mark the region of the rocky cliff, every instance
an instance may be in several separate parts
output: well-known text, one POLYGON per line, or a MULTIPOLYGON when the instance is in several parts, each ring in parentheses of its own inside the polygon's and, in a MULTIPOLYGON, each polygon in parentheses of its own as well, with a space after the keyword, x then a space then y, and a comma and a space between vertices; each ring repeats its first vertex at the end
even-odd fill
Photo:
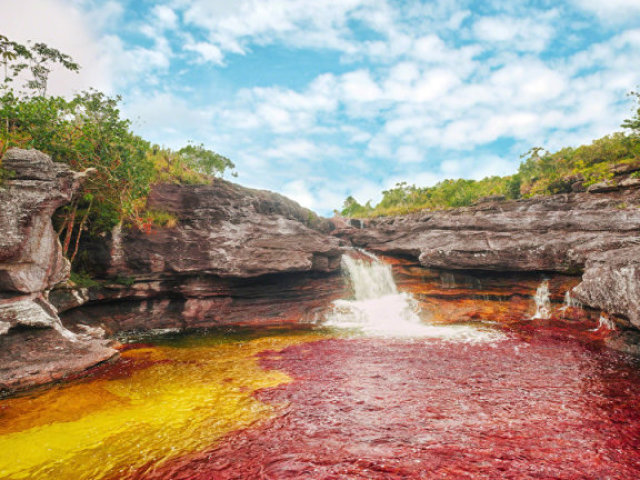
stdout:
POLYGON ((424 212, 403 216, 338 223, 334 234, 350 241, 356 246, 383 253, 417 259, 423 267, 451 270, 483 270, 513 272, 527 272, 534 271, 584 274, 583 281, 574 291, 577 297, 587 305, 610 313, 640 329, 640 270, 638 265, 640 236, 640 191, 636 182, 628 182, 627 186, 593 189, 589 192, 566 194, 515 201, 489 201, 465 208, 432 212, 424 212))
POLYGON ((327 234, 332 225, 285 197, 270 192, 247 189, 220 179, 209 185, 156 185, 149 196, 147 209, 172 219, 169 226, 140 229, 130 225, 120 225, 110 234, 84 243, 81 255, 97 280, 91 288, 80 288, 67 281, 70 267, 62 255, 60 243, 50 221, 55 210, 70 201, 83 177, 54 162, 47 156, 35 151, 11 150, 4 155, 2 167, 12 175, 0 188, 0 318, 0 394, 63 378, 80 372, 117 354, 103 338, 121 331, 171 328, 184 329, 223 325, 296 323, 305 318, 312 320, 317 309, 342 292, 343 285, 339 270, 342 250, 338 239, 327 234))
POLYGON ((55 309, 48 300, 49 290, 69 276, 69 264, 62 254, 60 243, 51 223, 51 216, 56 209, 70 201, 84 175, 70 171, 66 166, 53 163, 48 156, 35 151, 12 149, 3 156, 2 165, 8 177, 0 186, 0 297, 0 393, 50 381, 63 377, 72 371, 80 371, 114 356, 117 352, 107 346, 106 341, 94 339, 91 335, 75 335, 63 327, 55 309))
POLYGON ((111 331, 177 328, 181 329, 244 324, 279 324, 299 321, 304 312, 310 320, 315 310, 342 291, 343 285, 339 270, 342 251, 338 239, 327 234, 332 225, 296 203, 276 193, 245 188, 217 178, 211 185, 190 185, 160 184, 153 188, 148 199, 148 210, 171 216, 173 225, 163 228, 154 227, 146 231, 130 226, 117 226, 109 237, 86 244, 83 252, 93 276, 101 281, 101 286, 87 289, 60 289, 52 294, 53 301, 64 314, 65 324, 89 323, 102 326, 111 331))

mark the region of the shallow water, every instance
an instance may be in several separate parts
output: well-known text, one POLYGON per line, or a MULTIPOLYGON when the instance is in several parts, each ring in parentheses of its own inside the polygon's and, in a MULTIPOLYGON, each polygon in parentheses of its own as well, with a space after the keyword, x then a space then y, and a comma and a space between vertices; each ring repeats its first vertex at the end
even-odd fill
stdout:
MULTIPOLYGON (((632 358, 602 346, 609 329, 594 316, 560 304, 550 304, 550 319, 532 319, 536 309, 534 298, 539 279, 518 283, 448 277, 440 279, 412 276, 410 266, 399 263, 394 268, 401 290, 378 295, 399 295, 412 305, 414 316, 405 317, 397 336, 384 318, 408 306, 397 297, 372 308, 374 325, 359 316, 353 325, 349 316, 366 297, 336 302, 348 315, 333 321, 333 329, 213 331, 206 333, 133 338, 117 363, 96 369, 90 378, 0 402, 0 479, 290 479, 360 478, 364 479, 443 478, 563 478, 640 479, 640 363, 632 358)), ((564 298, 565 279, 549 279, 551 297, 564 298)))

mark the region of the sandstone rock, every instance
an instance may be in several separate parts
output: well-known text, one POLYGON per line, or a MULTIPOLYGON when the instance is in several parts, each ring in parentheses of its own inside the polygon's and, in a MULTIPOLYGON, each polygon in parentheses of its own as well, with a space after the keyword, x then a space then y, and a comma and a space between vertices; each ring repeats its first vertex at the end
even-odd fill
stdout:
POLYGON ((59 381, 83 373, 88 369, 94 366, 117 356, 118 352, 109 346, 110 342, 105 340, 83 339, 72 341, 61 336, 55 329, 26 329, 13 331, 6 335, 0 335, 0 397, 36 386, 59 381))
POLYGON ((48 305, 46 300, 30 294, 29 296, 17 297, 0 300, 0 335, 8 333, 10 329, 19 327, 28 328, 54 328, 54 324, 59 321, 52 306, 48 305))
POLYGON ((622 180, 619 184, 620 187, 627 188, 640 188, 640 178, 629 178, 622 180))
POLYGON ((616 175, 620 175, 633 172, 640 170, 640 162, 635 162, 631 163, 624 163, 618 164, 612 167, 610 171, 616 175))
MULTIPOLYGON (((346 286, 341 275, 322 273, 310 273, 302 272, 251 278, 222 278, 214 276, 177 277, 161 281, 139 281, 130 286, 91 287, 88 291, 88 302, 80 308, 71 308, 62 314, 63 323, 76 331, 79 324, 103 327, 110 335, 118 332, 175 329, 179 330, 227 326, 249 325, 272 326, 315 322, 317 313, 334 300, 346 295, 346 286)), ((68 299, 69 295, 52 292, 52 302, 57 305, 59 295, 68 299)))
POLYGON ((479 199, 476 203, 477 204, 487 203, 504 201, 506 197, 503 195, 488 195, 490 196, 483 197, 479 199))
POLYGON ((326 234, 331 227, 328 221, 316 219, 313 213, 294 202, 274 193, 249 189, 221 180, 216 180, 213 185, 159 185, 153 188, 148 201, 149 209, 167 212, 178 218, 175 228, 155 228, 150 233, 127 227, 118 228, 103 245, 89 245, 89 256, 95 260, 92 267, 99 275, 110 277, 124 276, 134 279, 159 279, 193 275, 214 275, 220 277, 248 278, 267 274, 312 271, 326 272, 337 271, 340 265, 341 249, 337 239, 326 234))
POLYGON ((67 260, 63 258, 59 240, 51 224, 51 216, 56 209, 69 202, 80 180, 80 176, 69 170, 66 165, 53 163, 48 156, 34 150, 11 149, 5 153, 2 162, 2 167, 14 173, 12 178, 0 185, 0 246, 0 291, 10 291, 28 293, 38 292, 51 288, 68 277, 69 267, 67 260))
POLYGON ((418 258, 422 266, 454 270, 551 271, 575 273, 582 269, 588 257, 592 254, 633 245, 640 239, 640 193, 636 190, 623 190, 601 195, 583 194, 566 194, 516 201, 477 205, 472 207, 432 212, 422 212, 410 215, 370 220, 364 229, 344 228, 335 230, 334 234, 351 241, 355 246, 367 248, 378 252, 418 258))
POLYGON ((640 329, 640 245, 589 256, 581 282, 574 290, 575 296, 582 302, 588 305, 625 318, 629 320, 631 324, 640 329))
POLYGON ((0 396, 23 389, 55 381, 77 373, 117 355, 117 351, 107 346, 104 340, 94 338, 87 334, 77 335, 63 327, 56 310, 46 298, 46 291, 69 278, 69 262, 63 257, 61 245, 51 223, 51 216, 57 208, 69 202, 85 175, 72 172, 66 165, 53 163, 48 156, 33 150, 12 149, 6 152, 2 160, 2 167, 11 172, 11 177, 0 186, 0 286, 0 396))
POLYGON ((587 188, 587 192, 592 193, 597 193, 614 191, 620 189, 616 182, 610 181, 602 181, 604 182, 599 182, 591 185, 587 188))

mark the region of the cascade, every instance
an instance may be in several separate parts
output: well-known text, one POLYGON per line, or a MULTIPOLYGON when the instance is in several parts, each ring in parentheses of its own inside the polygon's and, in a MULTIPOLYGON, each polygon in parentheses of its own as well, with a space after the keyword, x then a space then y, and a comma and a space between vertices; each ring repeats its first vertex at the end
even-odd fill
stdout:
POLYGON ((536 311, 532 318, 533 319, 548 319, 551 315, 551 311, 550 294, 548 280, 543 280, 540 285, 537 289, 534 298, 535 303, 536 307, 536 311))
POLYGON ((582 308, 583 306, 581 302, 575 299, 571 296, 570 290, 567 290, 565 293, 563 306, 559 309, 563 312, 567 310, 569 308, 582 308))
POLYGON ((613 321, 603 314, 601 314, 599 318, 598 325, 595 329, 588 330, 590 331, 598 331, 603 328, 611 331, 615 331, 616 330, 616 326, 614 322, 613 321))
POLYGON ((356 255, 345 254, 342 258, 342 268, 351 286, 353 297, 334 301, 330 310, 325 317, 324 326, 348 330, 371 336, 396 337, 429 337, 463 341, 482 341, 503 338, 503 335, 497 332, 481 330, 474 327, 458 325, 453 326, 433 325, 425 322, 418 301, 409 293, 399 291, 393 277, 391 265, 385 263, 369 252, 358 250, 356 255))

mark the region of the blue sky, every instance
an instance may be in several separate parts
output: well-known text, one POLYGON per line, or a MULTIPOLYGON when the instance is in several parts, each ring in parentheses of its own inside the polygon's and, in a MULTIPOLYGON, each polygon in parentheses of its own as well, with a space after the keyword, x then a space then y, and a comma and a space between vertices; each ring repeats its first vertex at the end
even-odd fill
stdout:
POLYGON ((234 160, 243 185, 278 191, 325 215, 351 194, 361 201, 379 200, 381 191, 402 180, 425 187, 445 178, 511 174, 517 167, 520 155, 535 145, 551 149, 584 143, 613 131, 631 114, 632 102, 625 94, 640 84, 640 0, 490 1, 442 0, 431 1, 351 0, 157 0, 4 0, 0 31, 19 41, 44 41, 72 55, 84 67, 80 75, 58 72, 52 80, 52 92, 66 94, 90 86, 123 96, 123 112, 133 120, 134 130, 155 143, 178 148, 190 140, 202 143, 234 160))

